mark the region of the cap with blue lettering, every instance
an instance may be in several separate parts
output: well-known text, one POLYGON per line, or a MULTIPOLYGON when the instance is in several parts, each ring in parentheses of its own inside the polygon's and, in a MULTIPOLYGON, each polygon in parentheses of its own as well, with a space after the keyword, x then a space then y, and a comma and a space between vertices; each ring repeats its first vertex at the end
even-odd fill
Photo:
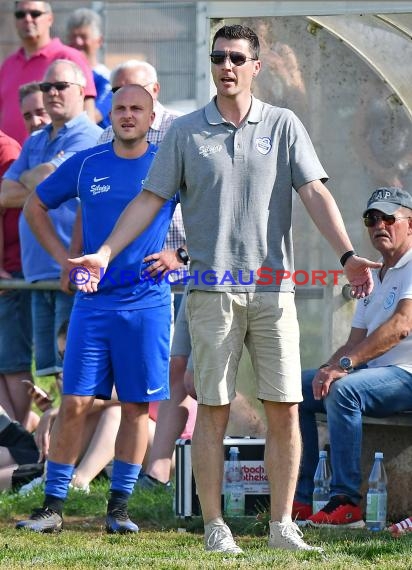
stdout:
POLYGON ((378 210, 386 214, 393 214, 402 206, 412 210, 412 196, 406 191, 397 187, 380 187, 373 192, 367 203, 367 208, 363 214, 363 218, 367 214, 369 210, 378 210))

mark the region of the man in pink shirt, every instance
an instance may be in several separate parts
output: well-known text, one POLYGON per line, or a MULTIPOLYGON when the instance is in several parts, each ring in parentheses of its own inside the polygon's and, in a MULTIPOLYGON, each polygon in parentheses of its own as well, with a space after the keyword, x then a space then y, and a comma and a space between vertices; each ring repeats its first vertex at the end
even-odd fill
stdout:
POLYGON ((79 65, 86 77, 85 102, 85 107, 91 119, 94 120, 94 100, 96 93, 92 74, 87 62, 82 53, 75 49, 65 45, 57 38, 51 39, 50 34, 53 18, 50 2, 21 0, 15 2, 15 17, 16 29, 22 44, 18 50, 6 58, 0 69, 0 129, 22 144, 27 137, 27 132, 20 111, 18 93, 19 86, 25 83, 42 80, 49 65, 56 59, 68 59, 79 65))

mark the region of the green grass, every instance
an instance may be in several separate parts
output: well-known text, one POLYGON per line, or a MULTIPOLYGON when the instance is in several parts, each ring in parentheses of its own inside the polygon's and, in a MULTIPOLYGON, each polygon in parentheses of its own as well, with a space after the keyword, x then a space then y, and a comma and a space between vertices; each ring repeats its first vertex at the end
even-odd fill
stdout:
POLYGON ((14 530, 14 522, 23 517, 42 502, 42 492, 39 488, 26 497, 10 493, 0 494, 0 567, 10 570, 24 568, 110 569, 114 568, 167 569, 275 568, 292 570, 313 569, 359 569, 400 570, 412 568, 411 554, 412 534, 395 541, 385 533, 371 533, 364 531, 305 530, 305 537, 310 543, 323 546, 326 554, 271 551, 267 549, 266 528, 251 517, 229 521, 239 544, 245 551, 243 555, 234 557, 206 553, 203 549, 201 520, 198 516, 189 521, 177 520, 173 515, 171 495, 162 490, 154 492, 135 491, 131 499, 129 508, 132 519, 139 523, 142 531, 137 535, 115 536, 105 534, 104 523, 108 485, 104 480, 93 483, 90 495, 71 491, 65 509, 65 531, 57 535, 42 535, 14 530))

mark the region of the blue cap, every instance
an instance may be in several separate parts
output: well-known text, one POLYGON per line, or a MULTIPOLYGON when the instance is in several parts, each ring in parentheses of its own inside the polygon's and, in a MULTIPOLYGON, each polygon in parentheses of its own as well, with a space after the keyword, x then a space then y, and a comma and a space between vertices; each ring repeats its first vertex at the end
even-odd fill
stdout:
POLYGON ((369 210, 377 210, 390 215, 394 214, 402 206, 412 210, 412 196, 406 191, 397 187, 380 187, 373 192, 367 203, 367 208, 363 214, 364 218, 369 210))

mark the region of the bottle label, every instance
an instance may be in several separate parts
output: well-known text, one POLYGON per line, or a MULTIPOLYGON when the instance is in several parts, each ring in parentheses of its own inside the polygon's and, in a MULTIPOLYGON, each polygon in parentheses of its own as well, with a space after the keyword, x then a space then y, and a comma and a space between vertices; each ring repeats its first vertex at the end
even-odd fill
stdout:
POLYGON ((370 522, 386 522, 387 500, 387 493, 367 493, 367 504, 366 519, 367 523, 370 522))
POLYGON ((227 489, 225 495, 224 499, 225 509, 225 514, 228 516, 244 516, 245 512, 245 497, 243 489, 227 489))

